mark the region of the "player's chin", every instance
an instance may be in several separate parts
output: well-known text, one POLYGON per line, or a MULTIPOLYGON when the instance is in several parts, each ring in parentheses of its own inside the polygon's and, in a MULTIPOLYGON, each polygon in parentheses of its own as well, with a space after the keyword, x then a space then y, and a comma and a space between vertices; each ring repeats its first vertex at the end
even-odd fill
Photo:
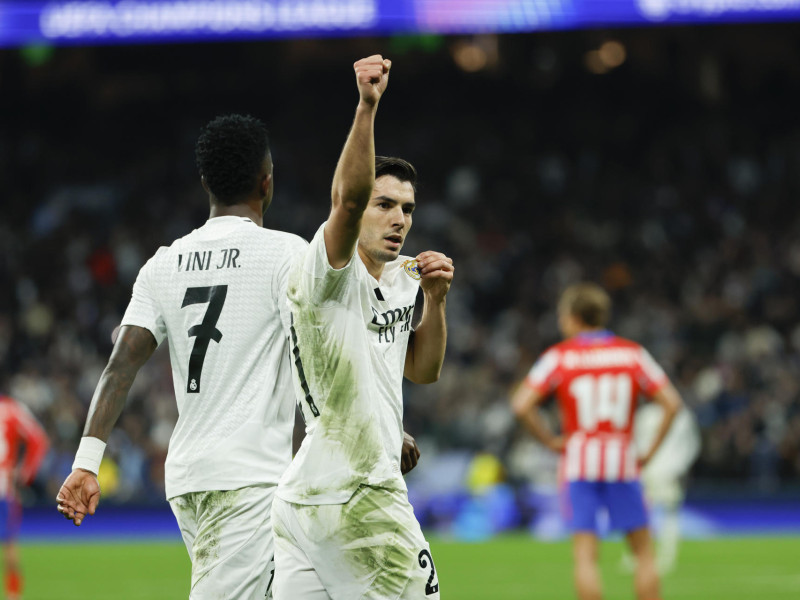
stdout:
POLYGON ((380 262, 390 262, 396 260, 400 254, 400 248, 395 249, 383 249, 376 253, 377 257, 380 262))

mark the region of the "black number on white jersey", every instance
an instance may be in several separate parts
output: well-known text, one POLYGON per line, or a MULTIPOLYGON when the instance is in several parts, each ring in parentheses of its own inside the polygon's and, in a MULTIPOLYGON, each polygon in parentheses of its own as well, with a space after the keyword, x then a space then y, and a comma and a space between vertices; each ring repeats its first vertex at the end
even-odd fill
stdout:
POLYGON ((200 393, 201 374, 206 354, 211 340, 219 343, 223 334, 216 328, 227 294, 228 285, 218 285, 205 287, 190 287, 186 291, 181 308, 195 304, 208 303, 208 307, 201 324, 192 326, 188 331, 188 337, 196 337, 190 356, 187 385, 187 393, 200 393))
MULTIPOLYGON (((290 314, 290 328, 292 348, 292 352, 295 360, 295 364, 303 393, 311 411, 314 416, 318 417, 320 413, 314 401, 309 388, 304 371, 298 345, 298 341, 294 324, 293 314, 290 314)), ((302 407, 301 412, 302 415, 302 407)))
POLYGON ((435 578, 436 573, 432 557, 428 549, 423 549, 418 556, 418 562, 422 568, 427 568, 428 564, 430 564, 430 575, 426 584, 425 591, 426 596, 439 592, 439 586, 438 582, 434 584, 433 582, 435 578))
POLYGON ((267 563, 267 567, 270 573, 270 577, 265 594, 265 598, 269 599, 273 599, 272 586, 274 579, 275 571, 274 554, 267 563))

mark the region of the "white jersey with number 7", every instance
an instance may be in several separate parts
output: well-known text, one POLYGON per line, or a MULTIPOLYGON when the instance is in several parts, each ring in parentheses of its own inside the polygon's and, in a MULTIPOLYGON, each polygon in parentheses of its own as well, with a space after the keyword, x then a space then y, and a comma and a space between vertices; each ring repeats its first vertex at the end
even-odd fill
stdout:
POLYGON ((165 468, 165 484, 167 499, 190 492, 236 489, 253 484, 276 483, 291 460, 291 438, 294 420, 294 401, 289 364, 288 321, 285 300, 288 273, 292 260, 308 246, 299 236, 261 228, 248 219, 234 216, 213 217, 205 225, 157 252, 140 271, 122 325, 134 325, 150 330, 159 344, 168 337, 176 400, 179 416, 170 441, 165 468))

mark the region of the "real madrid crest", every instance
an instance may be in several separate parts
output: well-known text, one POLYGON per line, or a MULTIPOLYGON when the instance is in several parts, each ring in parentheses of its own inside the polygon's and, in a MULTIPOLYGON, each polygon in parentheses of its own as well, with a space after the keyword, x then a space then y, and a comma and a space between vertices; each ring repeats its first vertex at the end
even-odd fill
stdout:
POLYGON ((418 265, 416 259, 409 259, 404 262, 402 266, 407 274, 412 278, 416 280, 420 280, 421 276, 418 265))

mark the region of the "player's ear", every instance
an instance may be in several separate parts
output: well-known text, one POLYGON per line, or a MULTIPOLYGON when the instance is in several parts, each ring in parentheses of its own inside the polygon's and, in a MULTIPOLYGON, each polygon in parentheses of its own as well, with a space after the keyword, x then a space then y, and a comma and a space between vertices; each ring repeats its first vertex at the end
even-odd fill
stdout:
POLYGON ((208 186, 205 176, 201 176, 201 183, 204 189, 207 193, 211 194, 211 191, 208 186))
POLYGON ((271 202, 273 194, 273 182, 272 173, 270 172, 262 176, 259 190, 262 202, 262 214, 265 214, 271 202))
POLYGON ((262 198, 270 197, 270 193, 272 182, 272 176, 271 172, 266 174, 262 175, 259 191, 262 198))

